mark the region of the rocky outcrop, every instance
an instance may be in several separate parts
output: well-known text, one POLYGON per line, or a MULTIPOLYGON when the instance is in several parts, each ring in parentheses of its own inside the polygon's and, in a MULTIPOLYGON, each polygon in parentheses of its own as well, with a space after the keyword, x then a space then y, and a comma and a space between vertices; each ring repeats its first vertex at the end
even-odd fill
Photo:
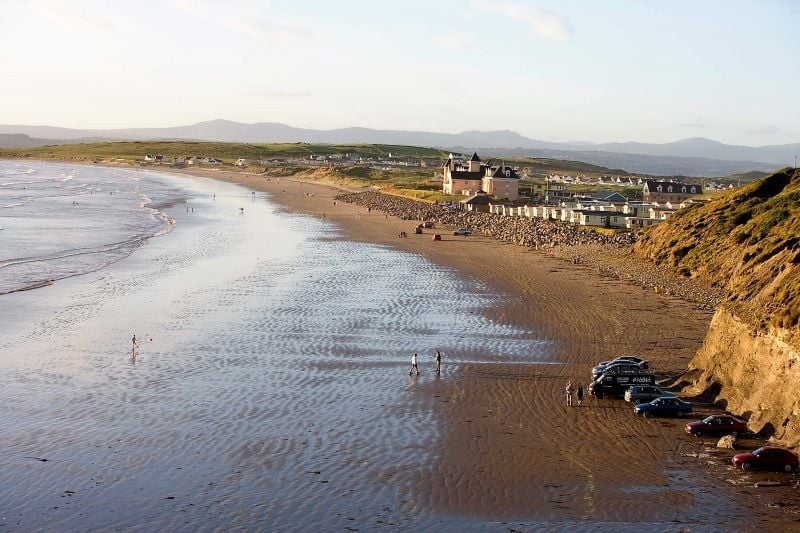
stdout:
POLYGON ((714 400, 730 411, 747 419, 750 430, 775 439, 793 447, 800 446, 800 397, 797 393, 800 388, 800 352, 790 330, 772 327, 765 329, 755 328, 736 316, 728 309, 723 307, 717 310, 703 346, 691 362, 687 376, 691 377, 693 383, 683 391, 690 394, 710 394, 714 400))

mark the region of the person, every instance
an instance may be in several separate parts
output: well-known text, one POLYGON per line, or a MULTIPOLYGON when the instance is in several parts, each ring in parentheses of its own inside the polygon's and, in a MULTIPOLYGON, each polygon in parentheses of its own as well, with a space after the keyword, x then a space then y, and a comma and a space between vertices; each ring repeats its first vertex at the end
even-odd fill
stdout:
POLYGON ((440 373, 441 367, 441 352, 437 350, 436 349, 434 359, 435 357, 435 369, 436 373, 440 373))
POLYGON ((409 375, 412 375, 415 370, 419 376, 419 372, 417 364, 417 353, 413 353, 411 360, 411 370, 409 371, 409 375))
POLYGON ((576 393, 577 398, 578 406, 581 406, 582 404, 583 399, 584 395, 584 389, 582 383, 579 383, 576 393))
POLYGON ((132 337, 132 357, 134 357, 135 359, 136 354, 137 346, 138 348, 137 340, 135 334, 132 337))
POLYGON ((572 407, 573 403, 573 396, 574 388, 570 379, 565 389, 567 397, 567 405, 572 407))

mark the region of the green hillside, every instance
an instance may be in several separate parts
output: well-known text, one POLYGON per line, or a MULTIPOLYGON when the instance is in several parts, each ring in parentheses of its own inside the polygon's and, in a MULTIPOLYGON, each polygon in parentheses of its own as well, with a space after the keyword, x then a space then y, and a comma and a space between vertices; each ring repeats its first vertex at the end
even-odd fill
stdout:
POLYGON ((753 324, 770 325, 797 329, 800 322, 800 170, 784 169, 741 188, 732 190, 711 199, 705 204, 680 211, 663 223, 652 228, 636 245, 636 251, 655 260, 658 264, 675 270, 686 276, 699 277, 727 291, 726 305, 732 305, 740 316, 750 317, 753 324))
POLYGON ((170 158, 182 156, 201 156, 216 157, 229 163, 239 159, 306 158, 312 154, 357 153, 367 157, 395 155, 425 158, 446 158, 447 154, 437 149, 394 145, 332 145, 297 143, 275 144, 252 144, 178 141, 173 142, 157 141, 126 142, 128 141, 46 146, 41 147, 0 149, 0 158, 27 158, 89 161, 94 160, 112 160, 141 161, 147 153, 159 154, 170 158))

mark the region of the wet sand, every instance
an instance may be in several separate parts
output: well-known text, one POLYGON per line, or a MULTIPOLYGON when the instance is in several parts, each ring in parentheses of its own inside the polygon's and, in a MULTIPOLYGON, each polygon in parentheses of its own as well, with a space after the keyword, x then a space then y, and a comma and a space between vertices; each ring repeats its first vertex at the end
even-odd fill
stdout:
POLYGON ((0 318, 20 321, 19 332, 0 340, 15 349, 0 360, 2 436, 0 496, 5 512, 0 531, 38 529, 200 529, 321 530, 405 528, 427 530, 639 530, 785 529, 799 507, 782 492, 743 486, 769 475, 737 473, 724 464, 731 455, 710 453, 708 443, 683 436, 681 421, 636 419, 623 401, 587 399, 585 406, 566 408, 563 390, 567 379, 586 384, 594 362, 624 353, 642 354, 666 375, 679 373, 702 341, 711 316, 686 304, 598 275, 596 271, 481 237, 457 238, 442 230, 443 242, 412 234, 413 224, 335 201, 336 187, 203 170, 197 174, 234 182, 265 193, 286 210, 276 217, 260 195, 208 185, 218 196, 190 200, 197 212, 173 208, 177 228, 103 271, 4 298, 0 318), (131 325, 147 333, 137 362, 127 354, 131 325), (422 375, 407 377, 408 355, 419 350, 422 375), (443 374, 433 373, 432 350, 444 349, 443 374), (293 237, 298 226, 318 237, 309 241, 293 237), (203 219, 217 209, 221 225, 203 219), (28 327, 22 316, 46 317, 28 327))
MULTIPOLYGON (((210 171, 192 171, 266 192, 290 212, 306 213, 332 220, 345 229, 345 238, 381 244, 423 255, 430 260, 487 283, 503 298, 504 304, 490 311, 495 319, 529 328, 551 343, 559 365, 493 363, 491 353, 480 363, 458 365, 445 380, 421 384, 406 409, 431 411, 444 437, 416 479, 415 490, 424 505, 448 515, 506 520, 538 518, 548 523, 643 527, 670 524, 697 527, 727 524, 759 524, 768 529, 780 529, 800 516, 800 502, 794 493, 766 493, 761 489, 743 489, 750 481, 769 478, 769 473, 744 478, 727 466, 732 453, 717 452, 711 443, 685 436, 681 420, 634 418, 630 405, 619 400, 598 400, 588 397, 581 407, 566 408, 564 388, 568 380, 588 386, 591 366, 620 354, 635 354, 647 358, 661 376, 676 376, 684 370, 705 337, 712 313, 685 301, 655 293, 601 274, 597 270, 480 236, 454 237, 451 228, 426 229, 423 235, 413 234, 414 223, 333 200, 343 187, 277 178, 210 171), (441 233, 443 241, 432 241, 433 233, 441 233), (400 230, 408 232, 408 238, 398 238, 400 230), (791 508, 788 518, 781 509, 791 508)), ((698 405, 697 413, 717 412, 713 407, 698 405)))

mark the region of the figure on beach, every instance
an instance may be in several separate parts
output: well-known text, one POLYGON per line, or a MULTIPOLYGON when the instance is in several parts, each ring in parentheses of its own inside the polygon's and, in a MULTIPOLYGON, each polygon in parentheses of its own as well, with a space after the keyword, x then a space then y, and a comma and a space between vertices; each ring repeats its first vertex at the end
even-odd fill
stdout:
POLYGON ((138 345, 135 333, 131 338, 132 344, 132 358, 135 359, 136 357, 138 345))
POLYGON ((436 373, 440 373, 441 367, 441 352, 437 350, 436 349, 434 357, 435 361, 435 369, 436 373))
POLYGON ((417 353, 412 354, 411 363, 411 368, 408 375, 412 375, 415 370, 418 376, 419 372, 417 362, 417 353))
POLYGON ((567 398, 567 405, 572 407, 573 403, 573 398, 574 388, 572 383, 570 379, 567 384, 565 389, 567 398))
POLYGON ((577 389, 576 394, 578 406, 581 406, 582 404, 583 399, 584 395, 584 389, 582 383, 579 383, 577 389))

